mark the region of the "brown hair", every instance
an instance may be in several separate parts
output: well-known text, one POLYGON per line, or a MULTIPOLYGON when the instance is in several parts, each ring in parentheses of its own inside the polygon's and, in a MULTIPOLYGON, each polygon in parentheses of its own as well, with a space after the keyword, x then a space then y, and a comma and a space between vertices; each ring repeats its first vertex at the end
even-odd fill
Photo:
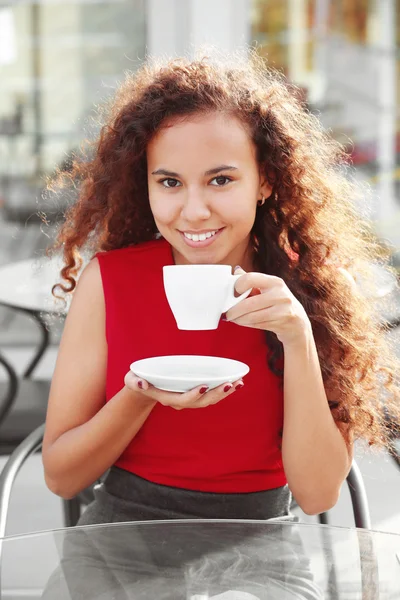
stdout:
MULTIPOLYGON (((385 444, 388 440, 387 412, 391 415, 392 428, 397 427, 399 390, 395 375, 400 369, 372 304, 343 274, 342 267, 355 276, 361 273, 373 292, 373 278, 368 268, 372 261, 381 261, 381 249, 375 241, 367 223, 358 215, 356 207, 364 193, 345 172, 346 156, 341 146, 326 134, 318 120, 300 103, 296 90, 277 73, 267 68, 255 52, 251 52, 242 65, 234 55, 232 63, 205 56, 193 60, 182 58, 159 63, 148 60, 135 74, 128 74, 106 111, 106 121, 95 144, 91 157, 75 159, 69 172, 60 173, 52 183, 53 189, 78 189, 78 198, 68 210, 52 251, 62 250, 65 264, 61 274, 65 282, 59 285, 66 294, 73 291, 81 264, 81 250, 108 251, 154 239, 158 235, 148 200, 146 147, 153 135, 170 119, 212 111, 223 111, 239 118, 247 127, 256 147, 258 163, 273 187, 273 192, 262 207, 258 208, 252 232, 259 270, 282 278, 304 307, 311 321, 326 389, 336 391, 327 393, 335 421, 349 436, 366 438, 370 444, 385 444)), ((268 364, 280 376, 284 349, 274 333, 266 332, 268 364)))

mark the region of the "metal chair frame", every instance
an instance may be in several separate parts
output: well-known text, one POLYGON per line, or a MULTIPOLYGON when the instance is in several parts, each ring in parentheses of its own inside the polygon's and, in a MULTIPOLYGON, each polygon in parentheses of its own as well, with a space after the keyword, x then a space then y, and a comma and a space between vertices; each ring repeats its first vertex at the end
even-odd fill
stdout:
MULTIPOLYGON (((366 529, 370 530, 372 528, 368 500, 366 490, 361 472, 355 460, 353 460, 351 468, 347 478, 347 483, 349 490, 352 504, 355 526, 358 528, 366 529)), ((329 524, 328 514, 326 511, 317 515, 321 524, 329 524)))
MULTIPOLYGON (((29 457, 41 449, 43 440, 45 425, 43 424, 36 429, 13 451, 0 474, 0 539, 5 536, 8 513, 12 490, 16 478, 21 468, 29 457)), ((63 505, 64 519, 66 526, 75 526, 80 516, 80 501, 77 497, 70 500, 63 500, 63 505)))
MULTIPOLYGON (((36 446, 30 447, 34 439, 35 441, 40 433, 43 438, 44 426, 43 424, 24 439, 11 453, 10 457, 3 470, 14 479, 20 468, 26 458, 37 451, 41 448, 41 440, 37 442, 36 446), (10 462, 11 457, 14 457, 18 449, 22 453, 21 457, 17 456, 10 462), (19 462, 20 458, 22 462, 20 466, 19 462), (11 471, 7 470, 10 465, 11 471), (15 474, 12 469, 16 469, 15 474)), ((8 378, 8 385, 4 397, 1 398, 0 407, 0 424, 6 419, 16 401, 20 387, 20 379, 17 375, 16 371, 6 358, 0 354, 0 364, 7 374, 8 378)), ((63 500, 63 506, 64 522, 66 526, 74 526, 80 517, 79 502, 76 498, 69 500, 63 500)), ((30 380, 33 372, 47 348, 49 338, 44 335, 46 329, 43 323, 42 333, 44 338, 33 359, 28 366, 21 380, 30 380)), ((85 494, 83 497, 88 503, 90 500, 90 490, 85 490, 85 494)), ((2 480, 3 471, 0 476, 0 482, 2 480)), ((1 509, 1 500, 0 502, 0 511, 1 509)))
MULTIPOLYGON (((44 429, 44 423, 31 433, 14 451, 10 456, 0 475, 0 538, 5 537, 7 518, 12 489, 17 475, 21 467, 30 456, 41 448, 43 439, 44 429)), ((351 497, 355 524, 357 528, 371 529, 371 520, 367 496, 365 487, 361 473, 355 461, 353 461, 347 480, 351 497)), ((78 497, 72 499, 63 501, 65 522, 67 526, 75 526, 80 516, 82 500, 78 497)), ((327 523, 327 513, 321 513, 320 520, 321 523, 327 523)))
POLYGON ((7 373, 8 377, 8 385, 5 397, 1 399, 0 408, 0 424, 5 419, 11 409, 18 392, 19 386, 19 381, 15 371, 6 359, 0 353, 0 363, 7 373))
MULTIPOLYGON (((45 427, 44 423, 29 435, 12 453, 0 475, 0 565, 2 556, 2 541, 5 537, 8 513, 13 485, 20 469, 28 458, 34 453, 41 449, 45 427)), ((371 530, 371 521, 367 496, 361 473, 357 465, 353 459, 352 466, 347 478, 347 482, 350 492, 356 528, 371 530)), ((63 500, 64 519, 67 526, 76 526, 81 513, 81 506, 83 502, 87 502, 86 498, 78 496, 70 500, 63 500)), ((331 560, 331 550, 325 549, 326 564, 330 565, 328 575, 329 587, 336 591, 337 576, 335 566, 331 560)), ((368 588, 376 579, 376 560, 375 560, 372 574, 362 571, 362 586, 363 590, 368 588)), ((320 517, 320 523, 327 523, 327 513, 322 513, 320 517)), ((360 540, 360 554, 361 560, 363 555, 363 547, 362 540, 360 540)), ((332 595, 328 590, 328 598, 337 598, 334 591, 332 595)), ((324 538, 326 533, 323 528, 321 533, 324 538)), ((375 556, 373 547, 371 553, 375 556)))

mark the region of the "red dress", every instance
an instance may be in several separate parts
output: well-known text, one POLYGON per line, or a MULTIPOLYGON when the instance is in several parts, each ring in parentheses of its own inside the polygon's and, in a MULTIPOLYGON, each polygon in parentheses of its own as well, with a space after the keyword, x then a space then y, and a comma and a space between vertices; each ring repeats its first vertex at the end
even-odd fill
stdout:
POLYGON ((114 464, 154 483, 196 491, 231 493, 262 491, 286 485, 280 448, 283 423, 283 392, 278 378, 270 370, 267 363, 267 348, 263 331, 221 321, 217 330, 207 331, 179 331, 164 292, 162 266, 174 264, 170 244, 163 239, 139 245, 97 254, 100 266, 106 307, 106 335, 108 347, 106 398, 111 399, 124 386, 124 377, 131 363, 142 358, 165 355, 190 354, 228 357, 249 364, 250 372, 244 379, 245 386, 217 404, 209 407, 179 411, 157 404, 138 433, 114 464))

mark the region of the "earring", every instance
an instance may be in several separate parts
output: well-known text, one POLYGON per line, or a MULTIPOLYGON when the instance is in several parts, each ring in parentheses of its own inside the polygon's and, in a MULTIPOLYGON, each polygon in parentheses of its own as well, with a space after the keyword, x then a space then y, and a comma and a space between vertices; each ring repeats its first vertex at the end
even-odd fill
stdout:
POLYGON ((257 201, 257 204, 260 208, 263 204, 264 206, 265 201, 265 197, 263 195, 262 198, 257 201))

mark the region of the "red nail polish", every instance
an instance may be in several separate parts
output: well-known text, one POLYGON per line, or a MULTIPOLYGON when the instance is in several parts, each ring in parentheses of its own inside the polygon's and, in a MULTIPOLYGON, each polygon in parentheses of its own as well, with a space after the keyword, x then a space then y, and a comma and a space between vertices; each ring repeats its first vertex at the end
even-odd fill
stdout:
POLYGON ((201 387, 199 391, 201 393, 199 394, 204 394, 208 389, 208 387, 204 386, 202 387, 201 387))
POLYGON ((232 387, 232 386, 230 383, 228 386, 227 384, 224 388, 224 392, 228 392, 232 387))
POLYGON ((139 380, 137 385, 139 385, 137 386, 141 389, 143 389, 143 382, 140 380, 139 380))
POLYGON ((239 383, 235 388, 235 390, 239 390, 244 387, 244 384, 243 383, 239 383))

